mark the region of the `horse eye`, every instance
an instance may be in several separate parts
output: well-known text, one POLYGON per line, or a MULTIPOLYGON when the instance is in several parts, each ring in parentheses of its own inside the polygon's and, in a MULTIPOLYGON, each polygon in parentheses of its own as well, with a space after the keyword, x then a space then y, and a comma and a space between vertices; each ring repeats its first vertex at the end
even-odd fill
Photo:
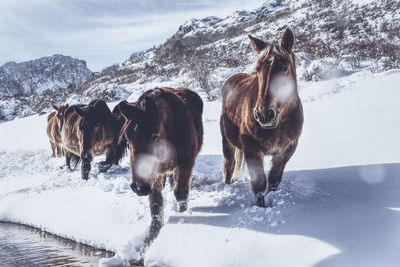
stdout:
POLYGON ((282 68, 282 72, 287 73, 288 72, 288 68, 289 67, 285 66, 282 68))

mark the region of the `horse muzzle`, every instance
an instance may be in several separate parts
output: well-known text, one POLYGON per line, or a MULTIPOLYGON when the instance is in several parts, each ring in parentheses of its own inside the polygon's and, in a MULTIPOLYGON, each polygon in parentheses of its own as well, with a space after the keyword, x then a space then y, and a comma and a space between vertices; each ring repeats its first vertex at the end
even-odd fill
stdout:
POLYGON ((279 122, 279 117, 275 109, 271 107, 264 111, 260 111, 256 108, 255 107, 253 111, 254 113, 254 117, 255 119, 263 129, 272 129, 276 128, 279 122))
POLYGON ((146 196, 150 194, 151 192, 151 186, 147 183, 143 183, 133 182, 135 183, 131 183, 130 188, 139 196, 146 196))

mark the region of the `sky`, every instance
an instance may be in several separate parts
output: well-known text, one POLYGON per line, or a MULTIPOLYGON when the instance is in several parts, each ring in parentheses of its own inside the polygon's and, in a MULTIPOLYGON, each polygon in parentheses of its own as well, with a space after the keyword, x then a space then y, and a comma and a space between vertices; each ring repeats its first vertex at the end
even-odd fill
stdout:
POLYGON ((186 0, 75 0, 0 0, 0 65, 10 61, 21 62, 55 54, 62 54, 85 60, 92 71, 98 71, 113 64, 123 62, 135 51, 143 50, 162 43, 177 31, 178 27, 191 18, 202 18, 210 15, 215 16, 225 17, 237 10, 252 10, 262 5, 263 0, 196 0, 192 1, 186 0))

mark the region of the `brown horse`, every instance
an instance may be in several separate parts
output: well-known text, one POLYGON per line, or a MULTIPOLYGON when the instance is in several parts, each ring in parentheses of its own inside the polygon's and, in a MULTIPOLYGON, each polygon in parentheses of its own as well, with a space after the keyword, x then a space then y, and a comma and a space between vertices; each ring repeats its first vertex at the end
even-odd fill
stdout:
POLYGON ((47 135, 48 135, 51 146, 52 152, 52 157, 59 157, 63 156, 64 152, 63 151, 61 137, 61 129, 64 123, 64 114, 67 109, 69 106, 68 104, 64 105, 60 105, 58 108, 56 105, 52 104, 52 107, 56 110, 54 111, 48 115, 47 122, 48 122, 47 127, 47 135))
POLYGON ((124 123, 124 119, 120 116, 117 108, 112 113, 105 102, 97 99, 91 102, 87 105, 74 105, 68 108, 64 115, 64 126, 61 132, 61 137, 66 153, 67 165, 71 170, 69 161, 72 156, 75 161, 75 168, 80 159, 82 163, 81 169, 82 173, 82 179, 86 180, 89 178, 89 174, 93 157, 102 154, 106 153, 106 161, 100 162, 100 172, 106 172, 113 164, 117 164, 122 157, 127 143, 123 140, 118 144, 120 132, 124 123))
POLYGON ((134 103, 122 102, 118 105, 126 121, 122 132, 129 144, 131 173, 131 188, 139 196, 149 195, 150 208, 152 220, 148 242, 156 237, 163 223, 163 198, 161 192, 164 186, 167 173, 172 172, 174 179, 174 194, 178 204, 178 212, 186 211, 191 172, 197 155, 201 148, 203 140, 203 129, 202 120, 203 102, 197 94, 189 89, 183 88, 176 89, 168 88, 158 88, 146 92, 134 103))
POLYGON ((265 206, 264 198, 265 194, 276 190, 281 181, 284 169, 288 161, 295 152, 302 129, 303 119, 303 109, 297 90, 295 56, 292 50, 295 38, 291 30, 286 28, 280 41, 265 41, 249 36, 254 49, 260 56, 256 65, 256 71, 251 74, 238 73, 229 78, 222 87, 222 112, 220 120, 220 124, 223 141, 224 167, 224 182, 230 184, 233 177, 237 176, 238 171, 242 162, 243 156, 248 167, 251 181, 251 187, 256 197, 256 205, 265 206), (263 161, 264 155, 272 155, 272 165, 268 177, 268 187, 266 192, 266 179, 263 167, 263 161))

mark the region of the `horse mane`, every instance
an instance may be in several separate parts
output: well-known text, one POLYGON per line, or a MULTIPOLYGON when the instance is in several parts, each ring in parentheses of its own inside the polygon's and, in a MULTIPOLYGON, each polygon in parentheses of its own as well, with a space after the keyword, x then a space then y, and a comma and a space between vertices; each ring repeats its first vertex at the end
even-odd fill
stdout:
POLYGON ((274 40, 270 40, 266 42, 267 44, 267 45, 260 53, 260 57, 265 56, 263 57, 267 57, 272 54, 277 54, 293 63, 293 60, 290 52, 289 52, 281 46, 279 41, 274 40))

